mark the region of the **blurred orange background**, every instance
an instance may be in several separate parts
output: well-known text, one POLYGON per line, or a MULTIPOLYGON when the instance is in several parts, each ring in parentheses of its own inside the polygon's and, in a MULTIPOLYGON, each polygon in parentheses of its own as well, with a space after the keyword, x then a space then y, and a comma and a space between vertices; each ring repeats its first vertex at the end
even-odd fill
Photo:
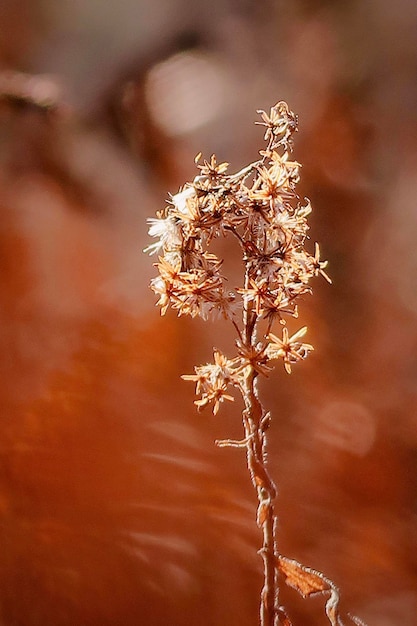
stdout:
MULTIPOLYGON (((306 323, 316 352, 289 377, 279 369, 262 386, 263 399, 272 412, 269 464, 278 486, 279 543, 281 552, 325 573, 341 588, 344 608, 375 626, 414 626, 417 622, 417 425, 417 169, 417 8, 414 0, 329 1, 171 0, 60 0, 3 0, 0 5, 0 190, 1 490, 0 622, 5 626, 188 626, 254 626, 257 622, 261 566, 255 504, 242 450, 215 448, 214 438, 241 437, 240 402, 222 408, 218 416, 195 412, 193 388, 178 377, 212 358, 212 345, 233 353, 229 327, 158 314, 149 284, 154 259, 141 253, 148 242, 146 222, 182 184, 195 176, 194 154, 215 155, 236 170, 254 159, 262 146, 262 132, 254 123, 257 112, 285 99, 301 119, 293 155, 303 164, 302 192, 312 200, 311 238, 320 242, 334 285, 317 280, 314 295, 300 307, 300 326, 306 323)), ((292 590, 282 589, 282 598, 295 625, 326 625, 322 599, 300 600, 292 590)))

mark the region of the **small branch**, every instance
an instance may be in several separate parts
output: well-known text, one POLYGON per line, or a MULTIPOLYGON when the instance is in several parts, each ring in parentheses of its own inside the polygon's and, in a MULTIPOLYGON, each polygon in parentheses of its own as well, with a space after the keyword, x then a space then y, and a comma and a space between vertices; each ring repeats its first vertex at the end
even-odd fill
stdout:
POLYGON ((242 180, 242 182, 254 171, 261 161, 261 159, 250 164, 234 174, 228 176, 229 180, 235 181, 236 180, 242 180))
POLYGON ((240 341, 242 341, 242 335, 238 325, 234 319, 233 318, 232 323, 236 330, 240 341))
POLYGON ((226 439, 220 440, 215 440, 215 444, 219 447, 234 447, 239 448, 246 447, 251 439, 252 435, 249 435, 249 436, 241 440, 226 439))

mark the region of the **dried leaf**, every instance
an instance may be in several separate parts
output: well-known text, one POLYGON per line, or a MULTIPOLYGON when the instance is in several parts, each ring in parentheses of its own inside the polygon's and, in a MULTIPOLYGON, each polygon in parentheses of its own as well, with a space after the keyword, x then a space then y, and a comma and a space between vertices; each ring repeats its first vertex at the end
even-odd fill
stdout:
POLYGON ((285 582, 299 592, 305 598, 315 594, 331 590, 329 583, 322 574, 316 571, 302 565, 295 560, 279 555, 277 557, 278 569, 285 577, 285 582))
POLYGON ((342 626, 339 614, 339 604, 340 598, 338 590, 334 583, 325 577, 322 573, 301 564, 296 560, 285 557, 281 555, 276 556, 278 570, 284 575, 286 584, 290 586, 300 593, 305 598, 317 594, 323 594, 328 592, 330 596, 327 601, 325 606, 326 614, 332 626, 342 626))

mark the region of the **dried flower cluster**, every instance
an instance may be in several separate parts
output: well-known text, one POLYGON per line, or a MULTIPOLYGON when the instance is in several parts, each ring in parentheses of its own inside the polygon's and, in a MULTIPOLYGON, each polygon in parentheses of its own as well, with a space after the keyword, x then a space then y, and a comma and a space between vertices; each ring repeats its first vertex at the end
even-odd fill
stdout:
MULTIPOLYGON (((170 305, 180 315, 200 316, 204 319, 220 315, 232 323, 236 331, 236 355, 231 359, 215 348, 213 363, 196 367, 194 374, 182 377, 196 383, 197 407, 201 409, 211 404, 216 415, 223 400, 233 400, 229 387, 239 388, 244 402, 242 417, 244 437, 241 441, 220 440, 218 446, 246 447, 248 470, 258 498, 257 523, 263 534, 263 545, 260 551, 264 565, 264 585, 261 593, 260 626, 292 625, 288 615, 279 602, 279 577, 305 597, 318 593, 328 595, 325 611, 332 626, 343 626, 338 609, 339 596, 336 586, 322 574, 280 554, 277 549, 274 504, 276 488, 268 472, 266 448, 270 413, 264 409, 259 398, 257 380, 259 375, 269 375, 274 360, 282 360, 285 370, 290 373, 293 364, 307 356, 314 347, 302 341, 307 329, 303 327, 290 336, 286 323, 289 317, 297 318, 299 298, 311 292, 310 280, 320 274, 329 281, 316 243, 313 255, 306 250, 308 227, 307 219, 311 209, 309 200, 300 198, 296 190, 301 165, 289 158, 292 148, 292 137, 297 129, 297 119, 285 102, 279 102, 268 113, 260 111, 267 144, 259 159, 234 174, 227 174, 228 163, 218 163, 215 156, 199 165, 201 154, 195 159, 200 173, 178 193, 155 219, 149 219, 149 234, 157 239, 145 251, 159 254, 158 275, 150 282, 163 315, 170 305), (232 237, 240 249, 242 261, 242 284, 231 289, 222 273, 223 261, 208 249, 214 239, 226 236, 232 237), (282 332, 272 332, 275 321, 282 332)), ((352 623, 361 624, 360 619, 349 617, 352 623)))
POLYGON ((170 204, 153 219, 149 219, 149 234, 158 240, 146 249, 151 253, 159 253, 158 276, 152 280, 151 287, 158 296, 162 314, 171 306, 181 315, 208 317, 219 314, 232 321, 238 329, 238 356, 231 361, 216 351, 214 364, 196 368, 196 375, 184 377, 197 382, 197 392, 203 397, 195 403, 201 408, 212 402, 216 413, 222 400, 233 399, 227 392, 228 385, 241 386, 242 380, 253 366, 258 373, 266 374, 271 360, 282 359, 289 374, 293 363, 306 357, 313 346, 300 342, 307 328, 303 328, 290 337, 285 326, 281 338, 269 332, 275 319, 284 324, 286 316, 298 317, 297 300, 310 291, 310 279, 320 273, 328 279, 324 271, 327 262, 321 262, 317 243, 313 256, 305 249, 308 227, 307 218, 311 210, 310 201, 301 199, 295 190, 299 177, 300 164, 289 159, 293 134, 297 129, 297 119, 284 102, 279 102, 268 114, 261 112, 268 147, 260 153, 261 158, 236 174, 227 175, 228 163, 217 163, 215 156, 199 166, 200 174, 171 199, 170 204), (231 291, 222 273, 222 261, 208 249, 214 238, 227 235, 234 237, 241 249, 244 266, 244 284, 231 291), (260 318, 268 319, 268 332, 255 346, 245 332, 248 321, 253 336, 260 318))

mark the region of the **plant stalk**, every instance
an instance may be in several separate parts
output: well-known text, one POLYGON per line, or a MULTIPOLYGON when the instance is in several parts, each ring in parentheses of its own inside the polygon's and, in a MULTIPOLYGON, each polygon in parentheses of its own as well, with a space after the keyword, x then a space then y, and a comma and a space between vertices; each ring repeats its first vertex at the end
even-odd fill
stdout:
POLYGON ((258 501, 257 522, 262 531, 263 539, 263 545, 259 552, 263 559, 264 569, 264 583, 261 595, 260 612, 260 626, 276 626, 278 622, 279 607, 278 588, 278 581, 276 565, 276 523, 274 511, 274 502, 276 495, 276 488, 268 472, 266 464, 266 431, 269 421, 269 417, 262 407, 258 395, 256 382, 257 372, 252 370, 245 382, 244 395, 245 409, 243 413, 243 420, 245 432, 247 456, 247 462, 252 482, 257 494, 258 501))
MULTIPOLYGON (((264 582, 261 594, 260 611, 260 626, 277 626, 279 611, 278 574, 276 566, 276 523, 274 511, 274 503, 276 496, 276 487, 267 470, 266 431, 269 424, 269 415, 264 409, 259 399, 257 384, 258 374, 252 366, 250 372, 242 385, 242 391, 245 407, 242 416, 245 435, 248 469, 258 498, 257 523, 262 530, 263 544, 259 552, 263 559, 264 569, 264 582)), ((256 327, 257 317, 249 303, 245 302, 243 314, 244 333, 243 337, 247 346, 253 346, 256 342, 256 327)), ((247 263, 245 274, 245 288, 249 288, 250 268, 247 263)))

